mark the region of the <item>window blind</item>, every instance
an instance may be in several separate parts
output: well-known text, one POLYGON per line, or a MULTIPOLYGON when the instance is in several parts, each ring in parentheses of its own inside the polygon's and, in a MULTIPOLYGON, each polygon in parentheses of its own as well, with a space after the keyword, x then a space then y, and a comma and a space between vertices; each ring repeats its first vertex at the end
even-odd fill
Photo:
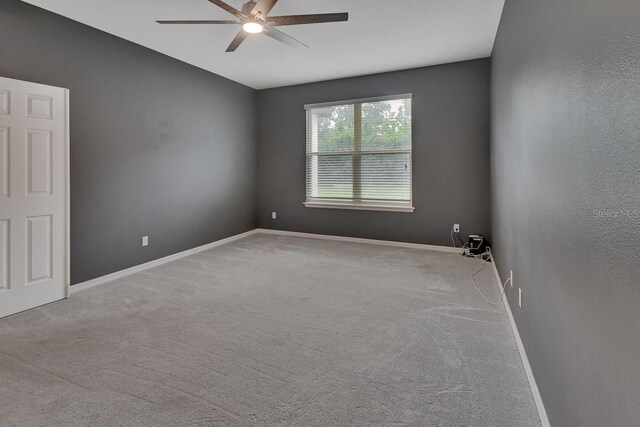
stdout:
POLYGON ((412 207, 412 164, 411 95, 399 95, 393 97, 377 98, 307 106, 306 167, 306 192, 308 205, 318 204, 381 207, 412 207))

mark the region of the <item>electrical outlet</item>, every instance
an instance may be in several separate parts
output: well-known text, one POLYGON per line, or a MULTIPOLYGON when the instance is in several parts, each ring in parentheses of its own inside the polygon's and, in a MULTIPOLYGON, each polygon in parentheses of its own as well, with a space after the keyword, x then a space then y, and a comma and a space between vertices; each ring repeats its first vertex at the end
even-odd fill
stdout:
POLYGON ((519 288, 519 301, 518 299, 519 308, 522 308, 522 290, 523 289, 519 288))
POLYGON ((510 284, 513 289, 514 284, 513 279, 513 272, 514 271, 510 270, 510 284))
POLYGON ((460 233, 460 224, 454 224, 453 229, 454 232, 456 233, 460 233))
POLYGON ((276 212, 272 212, 271 217, 273 218, 271 219, 275 219, 277 218, 277 214, 276 212))
POLYGON ((142 246, 144 247, 149 245, 149 237, 147 236, 142 236, 142 246))

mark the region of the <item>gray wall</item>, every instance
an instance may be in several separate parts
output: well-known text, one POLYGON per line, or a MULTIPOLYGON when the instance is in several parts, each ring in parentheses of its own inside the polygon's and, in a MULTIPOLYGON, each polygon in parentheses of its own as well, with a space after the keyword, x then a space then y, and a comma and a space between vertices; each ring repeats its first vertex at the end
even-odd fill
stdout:
POLYGON ((76 283, 255 228, 255 178, 256 162, 255 107, 256 91, 123 40, 16 0, 3 0, 0 4, 0 76, 70 88, 71 105, 71 282, 76 283), (150 246, 141 248, 141 236, 149 234, 150 246))
POLYGON ((467 62, 258 91, 258 225, 264 228, 444 245, 451 245, 450 230, 453 223, 461 223, 463 234, 476 233, 490 236, 489 162, 490 59, 482 59, 467 62), (413 93, 413 175, 414 213, 396 213, 305 208, 305 104, 339 100, 397 94, 413 93), (277 211, 277 220, 271 219, 271 211, 277 211))
POLYGON ((508 296, 552 425, 561 426, 637 426, 640 419, 640 214, 640 2, 636 0, 507 0, 493 56, 492 177, 494 250, 502 278, 513 268, 516 286, 523 288, 523 309, 518 309, 516 289, 508 289, 508 296))

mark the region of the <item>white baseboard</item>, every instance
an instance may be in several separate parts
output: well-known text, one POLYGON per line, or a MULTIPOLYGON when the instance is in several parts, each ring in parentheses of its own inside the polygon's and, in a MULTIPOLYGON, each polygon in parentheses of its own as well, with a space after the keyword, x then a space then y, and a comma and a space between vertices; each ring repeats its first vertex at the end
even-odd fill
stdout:
POLYGON ((207 244, 181 252, 161 258, 142 264, 119 271, 71 286, 70 289, 71 294, 97 286, 136 273, 197 253, 238 240, 257 233, 258 229, 254 229, 247 232, 236 235, 207 244))
POLYGON ((524 347, 507 298, 506 292, 502 293, 502 282, 497 269, 495 261, 492 256, 492 264, 496 279, 501 292, 503 301, 509 320, 525 370, 534 398, 542 425, 544 427, 550 427, 549 421, 540 392, 539 390, 534 376, 524 347))
POLYGON ((458 248, 444 246, 420 244, 403 242, 370 239, 339 236, 308 233, 287 231, 267 229, 257 229, 257 232, 263 234, 278 235, 296 237, 319 239, 328 240, 381 245, 405 248, 436 251, 460 254, 462 249, 458 248))
POLYGON ((178 253, 154 260, 149 262, 112 273, 74 285, 70 287, 70 294, 95 287, 129 275, 143 271, 187 256, 247 237, 258 233, 264 234, 311 238, 329 240, 361 243, 377 245, 383 245, 406 248, 438 251, 452 253, 460 253, 460 248, 399 242, 337 236, 306 233, 265 229, 255 229, 247 232, 236 235, 178 253))

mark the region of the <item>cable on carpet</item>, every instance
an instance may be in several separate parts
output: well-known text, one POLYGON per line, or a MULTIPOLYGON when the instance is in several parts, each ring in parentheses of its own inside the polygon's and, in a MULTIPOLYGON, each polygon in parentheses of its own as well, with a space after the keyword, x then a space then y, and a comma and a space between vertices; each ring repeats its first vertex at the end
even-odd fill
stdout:
POLYGON ((479 260, 482 264, 480 268, 473 274, 471 276, 474 286, 477 291, 487 302, 493 306, 498 305, 502 300, 504 294, 506 290, 506 285, 512 280, 509 277, 504 283, 500 285, 501 290, 498 301, 493 301, 486 296, 479 288, 475 277, 484 269, 485 265, 493 262, 493 258, 492 256, 491 249, 487 248, 485 252, 479 255, 467 255, 479 260))
MULTIPOLYGON (((501 290, 499 300, 494 302, 485 295, 479 288, 475 278, 484 268, 486 264, 493 262, 493 259, 490 246, 488 247, 484 253, 477 255, 466 252, 470 244, 463 242, 457 233, 456 236, 462 244, 460 248, 464 251, 459 255, 467 257, 472 257, 479 260, 482 264, 480 268, 473 274, 471 276, 474 286, 477 291, 487 302, 493 306, 498 305, 502 300, 502 298, 506 290, 506 286, 511 280, 511 278, 507 279, 504 284, 500 284, 501 290)), ((458 248, 454 239, 454 229, 452 226, 450 233, 451 240, 454 248, 458 248)))

